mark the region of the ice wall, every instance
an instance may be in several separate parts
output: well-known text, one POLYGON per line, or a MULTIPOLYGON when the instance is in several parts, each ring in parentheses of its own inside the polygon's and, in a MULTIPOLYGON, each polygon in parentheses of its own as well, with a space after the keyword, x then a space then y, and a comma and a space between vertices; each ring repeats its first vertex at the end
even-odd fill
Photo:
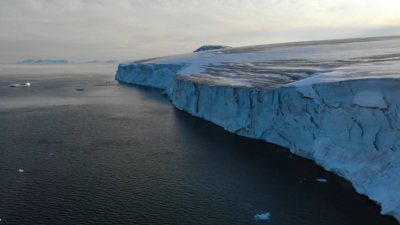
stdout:
POLYGON ((179 64, 146 64, 135 63, 131 64, 119 64, 115 79, 126 83, 135 84, 165 89, 172 87, 174 83, 174 77, 177 71, 179 71, 187 65, 185 63, 179 64))
POLYGON ((400 100, 397 96, 400 89, 400 79, 365 79, 323 83, 301 86, 285 86, 271 90, 259 90, 251 88, 237 88, 229 86, 212 86, 193 83, 182 77, 177 79, 171 97, 173 104, 178 108, 205 119, 223 127, 227 130, 243 136, 264 140, 288 148, 294 153, 313 160, 326 169, 344 177, 352 183, 358 192, 363 194, 382 205, 382 214, 392 215, 399 220, 400 216, 400 154, 400 117, 398 111, 400 100), (368 103, 364 102, 367 97, 368 103))

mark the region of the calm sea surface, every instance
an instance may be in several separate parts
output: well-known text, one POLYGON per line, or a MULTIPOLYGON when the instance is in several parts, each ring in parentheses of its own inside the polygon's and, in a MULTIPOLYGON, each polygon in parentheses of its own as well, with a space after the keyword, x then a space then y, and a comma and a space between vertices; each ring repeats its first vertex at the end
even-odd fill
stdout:
POLYGON ((74 65, 50 66, 0 65, 0 224, 28 225, 33 224, 61 225, 66 224, 208 224, 331 225, 382 225, 397 224, 394 219, 379 215, 380 208, 364 196, 357 194, 349 182, 324 170, 313 162, 290 154, 288 150, 262 141, 236 136, 211 123, 175 109, 166 96, 161 95, 162 90, 119 83, 113 79, 117 65, 102 65, 94 66, 74 65), (267 212, 271 213, 271 220, 267 222, 253 221, 253 215, 267 212), (9 88, 9 83, 30 82, 31 87, 9 88), (327 179, 327 183, 316 182, 317 177, 327 179), (75 91, 81 87, 85 91, 75 91))

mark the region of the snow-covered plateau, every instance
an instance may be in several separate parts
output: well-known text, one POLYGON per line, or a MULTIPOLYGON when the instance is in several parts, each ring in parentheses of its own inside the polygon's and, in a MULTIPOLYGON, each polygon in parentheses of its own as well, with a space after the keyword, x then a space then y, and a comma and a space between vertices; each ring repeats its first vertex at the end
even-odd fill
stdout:
POLYGON ((365 195, 382 206, 381 214, 391 215, 400 221, 400 46, 400 36, 386 37, 305 42, 264 45, 213 50, 139 61, 119 65, 116 75, 116 79, 123 82, 162 88, 177 108, 210 121, 233 133, 252 138, 261 139, 288 148, 293 153, 316 161, 318 165, 349 180, 358 192, 365 195))

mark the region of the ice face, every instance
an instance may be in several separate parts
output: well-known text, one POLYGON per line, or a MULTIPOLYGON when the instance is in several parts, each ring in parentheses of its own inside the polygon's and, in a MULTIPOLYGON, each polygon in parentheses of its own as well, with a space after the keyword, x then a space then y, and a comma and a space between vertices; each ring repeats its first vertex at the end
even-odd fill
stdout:
POLYGON ((125 82, 163 88, 177 108, 210 121, 235 134, 263 140, 286 147, 294 154, 315 160, 317 164, 349 180, 358 192, 364 194, 382 206, 382 214, 392 215, 400 221, 400 153, 400 115, 398 111, 400 104, 398 92, 400 88, 400 37, 386 37, 363 39, 327 41, 271 45, 224 49, 214 52, 204 52, 167 57, 119 65, 116 79, 125 82))

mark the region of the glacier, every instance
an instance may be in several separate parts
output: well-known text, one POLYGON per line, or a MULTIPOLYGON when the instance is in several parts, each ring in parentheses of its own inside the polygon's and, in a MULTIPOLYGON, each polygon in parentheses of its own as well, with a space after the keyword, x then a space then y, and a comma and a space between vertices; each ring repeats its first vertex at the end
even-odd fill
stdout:
POLYGON ((169 96, 173 104, 179 109, 212 122, 233 133, 243 136, 267 141, 287 148, 293 153, 312 160, 327 170, 339 175, 350 181, 358 193, 364 194, 381 206, 381 214, 394 216, 400 223, 400 112, 400 36, 301 42, 239 47, 192 53, 119 64, 115 77, 117 81, 165 89, 163 93, 169 96))

